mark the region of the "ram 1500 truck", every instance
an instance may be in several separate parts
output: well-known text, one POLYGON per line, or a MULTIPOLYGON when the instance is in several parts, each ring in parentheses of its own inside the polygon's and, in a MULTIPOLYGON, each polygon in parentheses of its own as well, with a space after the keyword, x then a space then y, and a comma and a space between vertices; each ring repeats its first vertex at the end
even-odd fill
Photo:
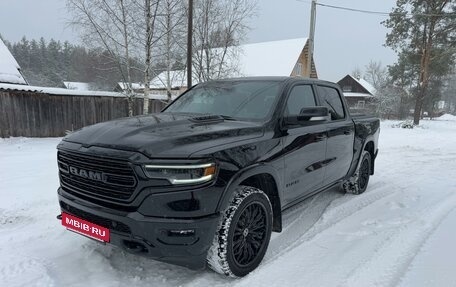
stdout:
POLYGON ((86 127, 65 137, 58 146, 58 161, 60 184, 58 195, 61 213, 58 217, 66 228, 96 240, 113 244, 133 253, 196 269, 208 266, 217 272, 234 277, 244 276, 256 268, 262 260, 267 249, 272 231, 282 232, 282 211, 316 193, 335 187, 353 194, 363 194, 374 171, 379 131, 379 119, 366 116, 351 116, 339 86, 325 81, 288 77, 252 77, 212 81, 196 85, 177 98, 160 113, 114 120, 86 127))

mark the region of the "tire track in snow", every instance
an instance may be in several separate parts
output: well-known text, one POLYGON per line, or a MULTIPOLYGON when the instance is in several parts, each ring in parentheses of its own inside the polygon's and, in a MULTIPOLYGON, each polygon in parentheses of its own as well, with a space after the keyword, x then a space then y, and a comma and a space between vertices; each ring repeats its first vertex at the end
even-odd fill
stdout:
POLYGON ((261 264, 266 265, 271 263, 277 258, 283 256, 306 241, 310 241, 320 233, 336 225, 340 222, 364 209, 380 200, 384 199, 400 191, 401 190, 388 189, 384 188, 381 190, 376 192, 370 191, 358 196, 350 195, 343 195, 340 199, 348 198, 349 199, 333 207, 334 201, 330 202, 322 212, 323 215, 306 231, 292 242, 287 242, 281 245, 286 247, 270 257, 261 264))
POLYGON ((331 203, 344 195, 341 191, 333 189, 319 193, 304 201, 284 212, 282 216, 283 224, 283 229, 281 233, 273 233, 271 239, 266 255, 262 264, 264 264, 275 258, 279 255, 282 254, 284 249, 294 243, 306 233, 318 220, 331 203))
MULTIPOLYGON (((311 240, 320 233, 358 212, 382 199, 386 198, 401 190, 394 190, 390 189, 386 190, 382 186, 383 182, 378 182, 370 187, 367 192, 358 196, 344 194, 336 188, 327 190, 315 195, 299 204, 287 211, 284 216, 284 227, 282 233, 275 235, 271 242, 264 260, 260 268, 249 276, 255 276, 267 265, 274 264, 277 258, 284 256, 303 243, 311 240), (309 221, 308 215, 312 217, 309 221), (377 191, 380 187, 381 191, 377 191)), ((195 278, 190 285, 204 281, 200 278, 195 278)), ((221 281, 220 284, 214 286, 225 286, 226 282, 221 281)), ((242 280, 235 280, 233 284, 237 284, 242 283, 242 280)))
POLYGON ((450 212, 456 209, 456 194, 450 194, 433 204, 420 211, 421 217, 413 222, 406 225, 390 231, 386 237, 374 251, 370 255, 368 259, 363 261, 359 264, 353 270, 339 286, 361 287, 368 286, 396 286, 419 251, 421 247, 450 212))

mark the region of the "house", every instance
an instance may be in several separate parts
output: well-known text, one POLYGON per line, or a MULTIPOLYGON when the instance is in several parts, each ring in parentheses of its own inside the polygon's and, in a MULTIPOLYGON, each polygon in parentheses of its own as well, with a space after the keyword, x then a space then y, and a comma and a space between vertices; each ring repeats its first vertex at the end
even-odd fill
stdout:
MULTIPOLYGON (((216 62, 222 58, 217 55, 225 53, 229 55, 223 67, 228 73, 229 77, 256 76, 302 76, 306 74, 307 64, 308 42, 307 38, 292 39, 246 44, 229 48, 226 50, 219 48, 209 50, 212 56, 211 65, 221 67, 221 64, 216 62)), ((185 70, 169 71, 171 94, 179 94, 186 89, 187 79, 185 70)), ((167 93, 167 71, 161 73, 152 79, 150 85, 151 93, 167 93)), ((317 72, 314 61, 312 61, 311 74, 311 78, 318 78, 317 72)), ((140 92, 145 88, 143 84, 133 83, 133 90, 140 92)), ((194 67, 193 83, 198 83, 198 76, 194 67)), ((194 58, 197 58, 205 53, 202 51, 197 51, 194 58)), ((121 91, 124 85, 119 83, 116 91, 121 91)), ((194 66, 198 64, 194 59, 194 66)))
MULTIPOLYGON (((168 101, 168 97, 166 91, 167 90, 157 89, 153 89, 151 85, 150 87, 149 94, 148 98, 150 99, 164 101, 168 101)), ((143 83, 131 83, 131 87, 134 93, 138 95, 144 94, 144 90, 145 86, 143 83)), ((126 92, 127 88, 127 84, 119 81, 114 89, 114 92, 121 93, 122 93, 126 92)), ((172 91, 171 95, 171 99, 175 99, 176 97, 180 95, 181 91, 172 91)))
MULTIPOLYGON (((169 71, 169 79, 169 83, 171 90, 178 90, 183 88, 184 87, 186 88, 187 81, 186 72, 185 70, 176 70, 172 71, 169 71)), ((166 90, 166 89, 168 85, 168 72, 164 71, 159 74, 151 80, 150 85, 150 89, 153 90, 166 90)))
POLYGON ((83 82, 78 82, 64 81, 63 83, 65 88, 68 89, 72 90, 85 91, 90 91, 91 89, 91 83, 83 82))
POLYGON ((375 97, 376 91, 374 87, 368 82, 362 78, 357 78, 351 75, 347 75, 343 78, 337 82, 341 88, 343 92, 347 102, 350 108, 360 109, 364 109, 374 101, 375 97))
MULTIPOLYGON (((228 72, 223 76, 230 77, 255 76, 303 76, 307 74, 308 38, 291 39, 247 44, 231 47, 227 49, 217 48, 209 50, 208 54, 212 55, 211 66, 221 69, 220 66, 228 72), (225 63, 220 60, 224 57, 225 63)), ((206 59, 205 58, 206 51, 196 51, 196 60, 200 59, 204 68, 206 59)), ((318 78, 317 72, 314 61, 312 59, 310 78, 318 78)), ((198 65, 197 61, 194 61, 194 67, 198 65)), ((193 69, 195 73, 199 69, 193 69)), ((211 78, 217 78, 216 76, 211 78)), ((193 76, 198 77, 198 75, 193 76)))
MULTIPOLYGON (((292 39, 246 44, 226 49, 217 48, 209 50, 212 57, 210 65, 222 67, 227 71, 228 77, 259 76, 302 76, 306 75, 307 64, 308 42, 307 38, 292 39), (224 64, 220 59, 222 58, 221 54, 228 54, 224 64)), ((175 70, 169 72, 171 90, 171 94, 175 97, 187 89, 187 85, 186 70, 175 70)), ((150 94, 167 94, 167 72, 164 71, 152 79, 150 83, 150 94)), ((134 92, 143 93, 144 89, 144 83, 132 83, 132 88, 134 92)), ((311 78, 318 78, 315 62, 312 59, 311 72, 311 78)), ((126 87, 125 83, 119 82, 113 91, 121 92, 125 91, 126 87)), ((198 83, 197 69, 193 68, 193 84, 198 83)), ((204 55, 204 51, 196 51, 194 58, 198 59, 199 55, 204 55)), ((199 64, 194 60, 193 67, 199 64)))
MULTIPOLYGON (((239 76, 303 76, 307 74, 308 38, 298 38, 296 39, 291 39, 247 44, 239 46, 240 50, 238 61, 240 65, 239 76)), ((318 78, 318 76, 314 60, 312 59, 310 78, 318 78)))
POLYGON ((2 40, 0 38, 0 83, 19 84, 24 85, 28 84, 21 72, 21 68, 2 40))
MULTIPOLYGON (((142 83, 131 83, 131 87, 134 93, 143 93, 144 91, 144 84, 142 83)), ((114 90, 116 92, 123 92, 127 90, 127 84, 124 82, 118 82, 115 87, 114 90)))

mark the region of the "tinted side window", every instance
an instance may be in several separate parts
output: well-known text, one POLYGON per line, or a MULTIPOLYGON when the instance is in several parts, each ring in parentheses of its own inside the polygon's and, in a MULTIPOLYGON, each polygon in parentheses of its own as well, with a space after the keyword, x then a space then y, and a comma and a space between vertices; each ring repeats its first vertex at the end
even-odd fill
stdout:
POLYGON ((288 98, 285 112, 285 116, 294 116, 299 115, 301 109, 305 107, 312 107, 316 106, 314 94, 311 85, 299 85, 294 87, 293 87, 290 93, 288 98))
POLYGON ((345 115, 343 106, 342 101, 338 92, 337 89, 332 88, 330 87, 326 87, 318 86, 317 88, 319 97, 320 97, 322 105, 326 106, 328 109, 331 115, 331 120, 337 120, 345 118, 345 115))

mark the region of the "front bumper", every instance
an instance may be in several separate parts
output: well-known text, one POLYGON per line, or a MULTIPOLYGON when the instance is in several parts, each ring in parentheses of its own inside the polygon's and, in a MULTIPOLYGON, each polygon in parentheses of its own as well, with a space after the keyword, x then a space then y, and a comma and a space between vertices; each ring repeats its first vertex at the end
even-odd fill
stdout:
POLYGON ((136 211, 128 212, 116 210, 91 203, 69 196, 65 196, 65 192, 59 188, 58 195, 61 211, 65 212, 110 229, 110 244, 118 246, 131 253, 153 258, 157 260, 187 267, 193 269, 203 269, 206 265, 206 255, 214 237, 220 216, 216 214, 197 218, 185 219, 164 218, 156 217, 147 217, 136 211))

